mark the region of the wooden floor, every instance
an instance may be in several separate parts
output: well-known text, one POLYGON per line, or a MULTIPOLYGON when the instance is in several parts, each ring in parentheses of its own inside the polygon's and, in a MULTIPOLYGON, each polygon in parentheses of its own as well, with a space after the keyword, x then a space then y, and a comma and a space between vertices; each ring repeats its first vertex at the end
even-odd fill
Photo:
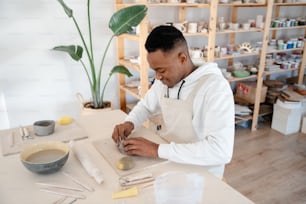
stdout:
POLYGON ((270 123, 260 123, 257 131, 250 131, 250 128, 236 128, 234 154, 232 162, 226 166, 225 172, 225 176, 227 183, 257 204, 306 204, 306 135, 301 133, 285 136, 275 131, 270 128, 270 123))

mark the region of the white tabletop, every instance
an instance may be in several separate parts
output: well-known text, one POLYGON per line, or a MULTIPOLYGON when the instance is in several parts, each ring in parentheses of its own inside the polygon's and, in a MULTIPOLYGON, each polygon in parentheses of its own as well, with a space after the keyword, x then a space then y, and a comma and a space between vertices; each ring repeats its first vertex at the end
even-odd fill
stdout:
MULTIPOLYGON (((103 203, 107 204, 112 203, 118 204, 129 203, 137 204, 138 203, 155 203, 154 187, 149 187, 143 190, 135 197, 113 200, 111 194, 120 190, 120 186, 118 182, 119 175, 115 171, 98 151, 94 147, 92 143, 97 140, 110 137, 115 124, 122 122, 126 114, 119 110, 113 110, 96 114, 80 116, 77 121, 80 125, 88 134, 89 138, 81 141, 95 163, 104 175, 105 181, 101 184, 96 183, 86 172, 72 152, 70 154, 67 162, 63 168, 58 172, 46 175, 35 174, 27 170, 20 161, 18 154, 7 156, 0 156, 0 203, 3 204, 41 204, 54 203, 63 196, 61 196, 39 191, 39 187, 35 182, 55 183, 78 187, 73 181, 61 173, 64 171, 68 172, 75 177, 91 186, 96 190, 93 192, 83 192, 87 199, 78 199, 75 203, 99 204, 103 203)), ((189 172, 194 172, 204 177, 203 199, 201 203, 207 203, 211 204, 218 203, 233 203, 237 204, 241 203, 245 204, 254 203, 248 199, 225 183, 215 177, 199 166, 177 164, 171 162, 158 165, 150 168, 146 168, 143 172, 149 172, 156 176, 166 172, 175 171, 189 172)), ((154 133, 144 127, 138 130, 145 136, 147 135, 154 136, 154 133)), ((63 203, 68 203, 73 199, 68 199, 63 203)))

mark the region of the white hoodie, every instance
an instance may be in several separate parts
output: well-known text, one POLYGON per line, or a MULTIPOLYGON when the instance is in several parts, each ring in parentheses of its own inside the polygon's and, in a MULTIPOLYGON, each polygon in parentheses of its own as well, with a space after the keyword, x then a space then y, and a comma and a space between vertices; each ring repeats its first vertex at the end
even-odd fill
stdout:
MULTIPOLYGON (((160 158, 167 159, 174 162, 192 164, 204 166, 213 174, 220 178, 223 177, 224 165, 231 161, 233 150, 235 124, 234 123, 234 107, 233 94, 229 84, 222 74, 216 63, 206 63, 199 67, 184 79, 185 82, 180 91, 180 97, 183 101, 187 97, 197 83, 198 79, 205 75, 210 75, 197 93, 194 99, 193 106, 193 115, 192 124, 199 141, 186 144, 177 144, 173 142, 169 144, 159 144, 158 154, 160 158)), ((160 98, 163 93, 164 85, 158 80, 156 80, 143 99, 142 98, 129 114, 125 121, 130 121, 134 123, 135 128, 139 127, 141 124, 152 116, 160 113, 160 98)), ((169 98, 176 98, 181 82, 178 82, 174 87, 169 89, 169 98)))

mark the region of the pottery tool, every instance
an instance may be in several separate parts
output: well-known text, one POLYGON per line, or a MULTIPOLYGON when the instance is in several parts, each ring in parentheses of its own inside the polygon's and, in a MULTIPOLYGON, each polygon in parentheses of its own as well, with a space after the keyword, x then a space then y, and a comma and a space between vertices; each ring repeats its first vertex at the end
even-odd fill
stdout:
POLYGON ((77 201, 77 199, 75 199, 70 202, 67 204, 71 204, 77 201))
POLYGON ((43 186, 58 188, 61 189, 65 189, 74 191, 85 192, 81 189, 72 187, 57 185, 58 184, 54 184, 44 183, 38 182, 35 184, 43 186))
POLYGON ((146 188, 152 186, 153 184, 153 182, 150 182, 150 183, 142 185, 143 186, 136 187, 136 186, 126 189, 123 190, 112 194, 112 199, 117 199, 131 197, 137 196, 139 193, 140 192, 146 188))
POLYGON ((27 139, 34 139, 30 134, 27 128, 25 127, 20 126, 19 129, 20 134, 22 138, 22 140, 27 139))
POLYGON ((118 140, 117 146, 120 153, 124 155, 126 155, 126 152, 124 150, 123 141, 126 139, 121 139, 121 137, 119 137, 118 140))
POLYGON ((55 201, 53 204, 60 204, 64 202, 67 198, 66 196, 63 197, 55 201))
POLYGON ((150 182, 154 181, 154 177, 153 177, 152 173, 145 173, 143 174, 132 175, 121 177, 119 178, 119 182, 121 186, 129 186, 143 183, 150 182))
POLYGON ((72 181, 79 185, 87 190, 91 192, 93 192, 95 189, 89 186, 83 182, 80 181, 68 173, 66 172, 62 172, 63 174, 71 179, 72 179, 72 181))
POLYGON ((64 196, 80 199, 86 199, 86 196, 81 194, 72 193, 60 191, 52 189, 47 188, 43 188, 38 190, 41 190, 39 191, 55 194, 64 196))

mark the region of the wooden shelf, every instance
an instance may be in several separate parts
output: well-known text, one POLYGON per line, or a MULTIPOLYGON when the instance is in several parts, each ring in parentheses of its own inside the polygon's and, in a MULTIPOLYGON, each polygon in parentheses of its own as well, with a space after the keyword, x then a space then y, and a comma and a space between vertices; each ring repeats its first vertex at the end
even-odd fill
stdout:
POLYGON ((306 3, 299 2, 297 3, 274 3, 274 6, 306 6, 306 3))
POLYGON ((235 116, 235 124, 236 124, 246 121, 252 120, 253 116, 251 115, 247 115, 249 116, 235 116))
POLYGON ((231 59, 236 58, 246 57, 253 56, 257 56, 260 54, 258 53, 249 53, 245 54, 241 54, 233 55, 228 55, 220 57, 215 57, 215 60, 231 59))
POLYGON ((119 64, 123 65, 129 68, 131 68, 137 71, 140 71, 140 69, 139 65, 135 63, 131 63, 129 60, 121 59, 119 60, 119 64))
POLYGON ((299 68, 293 68, 291 69, 282 69, 271 71, 264 71, 264 75, 271 75, 275 74, 288 72, 293 71, 299 70, 299 68))
POLYGON ((291 48, 293 49, 279 50, 274 49, 272 50, 267 50, 266 52, 267 54, 272 53, 277 53, 286 52, 297 51, 301 51, 304 49, 302 48, 291 48))
MULTIPOLYGON (((117 5, 121 7, 121 8, 133 5, 142 4, 143 4, 150 7, 187 7, 204 8, 210 8, 210 4, 206 3, 184 3, 186 2, 180 3, 156 3, 142 2, 138 2, 136 3, 118 3, 117 5)), ((219 3, 218 6, 223 6, 242 7, 266 7, 267 5, 268 4, 250 3, 219 3)))
POLYGON ((266 7, 267 5, 267 4, 251 3, 219 3, 218 6, 225 6, 240 7, 266 7))
POLYGON ((251 32, 263 32, 263 29, 259 28, 252 28, 247 30, 243 29, 235 30, 231 30, 217 31, 216 33, 217 35, 224 34, 240 33, 251 32))
POLYGON ((133 96, 138 99, 141 99, 141 96, 138 95, 138 88, 128 88, 124 86, 120 86, 120 90, 122 90, 127 93, 133 96))
MULTIPOLYGON (((262 104, 260 109, 259 112, 258 117, 260 117, 272 114, 273 112, 273 106, 271 105, 262 104)), ((244 116, 235 116, 235 124, 242 122, 251 120, 253 119, 253 115, 251 114, 252 115, 244 116)))
POLYGON ((193 33, 187 33, 185 32, 183 33, 184 37, 190 37, 201 36, 208 37, 208 33, 199 33, 201 32, 193 33))
POLYGON ((278 30, 283 30, 298 29, 305 29, 306 27, 306 25, 301 25, 303 26, 297 26, 283 27, 271 27, 270 29, 271 31, 278 30))
POLYGON ((259 76, 255 75, 250 75, 250 76, 238 78, 239 77, 234 77, 227 79, 231 84, 231 82, 242 81, 250 79, 255 79, 259 76))
POLYGON ((151 7, 162 7, 160 6, 169 7, 187 7, 204 8, 209 8, 210 6, 210 4, 200 3, 148 3, 147 5, 151 7))

